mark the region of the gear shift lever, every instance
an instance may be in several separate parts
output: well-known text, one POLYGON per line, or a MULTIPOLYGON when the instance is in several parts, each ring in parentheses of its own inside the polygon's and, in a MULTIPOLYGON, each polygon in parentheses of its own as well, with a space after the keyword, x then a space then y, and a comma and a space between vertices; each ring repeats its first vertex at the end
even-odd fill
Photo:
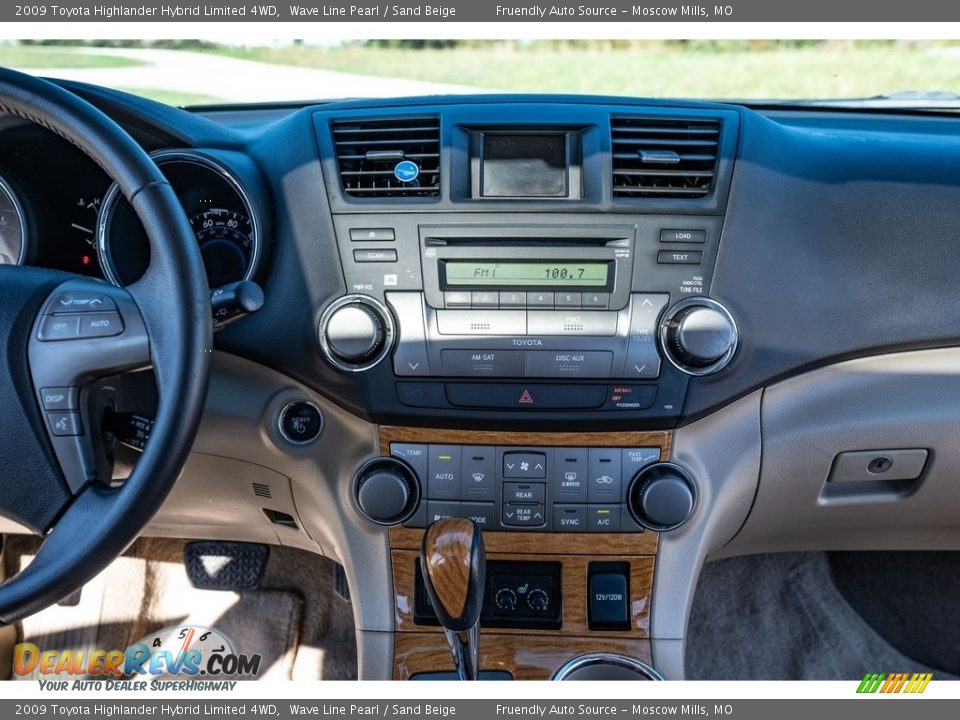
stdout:
POLYGON ((452 652, 458 676, 464 680, 476 680, 478 676, 479 622, 484 596, 486 561, 481 529, 471 519, 447 518, 435 522, 425 533, 421 549, 420 563, 427 595, 443 628, 452 652))

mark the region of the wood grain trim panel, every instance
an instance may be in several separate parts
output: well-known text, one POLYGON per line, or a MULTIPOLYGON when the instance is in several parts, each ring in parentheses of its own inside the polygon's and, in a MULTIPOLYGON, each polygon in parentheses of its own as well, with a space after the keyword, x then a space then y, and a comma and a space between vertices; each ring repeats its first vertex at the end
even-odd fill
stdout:
POLYGON ((395 426, 379 426, 380 454, 389 455, 389 444, 393 442, 509 446, 623 447, 660 447, 662 459, 669 459, 672 446, 672 431, 620 431, 589 433, 567 432, 511 432, 475 430, 438 429, 395 426))
MULTIPOLYGON (((549 680, 559 668, 575 656, 591 652, 607 651, 633 657, 652 665, 649 640, 584 638, 561 636, 520 636, 503 634, 498 630, 480 633, 480 670, 505 670, 511 672, 515 680, 549 680)), ((435 630, 430 633, 399 633, 395 635, 394 680, 404 680, 419 672, 454 670, 451 653, 442 633, 435 630)))
MULTIPOLYGON (((483 538, 488 556, 492 553, 520 553, 532 555, 582 555, 605 559, 609 556, 633 556, 656 555, 659 534, 648 530, 641 533, 590 533, 584 534, 564 533, 516 532, 483 531, 483 538)), ((390 548, 420 551, 424 530, 394 526, 389 530, 390 548)), ((541 556, 540 560, 550 559, 541 556)))
MULTIPOLYGON (((562 629, 554 631, 544 631, 521 629, 497 629, 486 631, 498 634, 540 636, 554 634, 564 637, 577 636, 596 638, 648 638, 655 557, 606 556, 603 561, 623 561, 630 565, 630 580, 629 584, 631 629, 620 631, 592 631, 588 629, 587 606, 587 568, 592 556, 550 556, 549 560, 562 563, 562 629)), ((436 632, 436 627, 415 625, 413 616, 414 604, 415 568, 420 554, 409 550, 393 550, 391 554, 395 604, 395 625, 397 633, 410 633, 427 634, 436 632)), ((488 553, 488 560, 529 561, 545 561, 546 556, 511 553, 488 553)))

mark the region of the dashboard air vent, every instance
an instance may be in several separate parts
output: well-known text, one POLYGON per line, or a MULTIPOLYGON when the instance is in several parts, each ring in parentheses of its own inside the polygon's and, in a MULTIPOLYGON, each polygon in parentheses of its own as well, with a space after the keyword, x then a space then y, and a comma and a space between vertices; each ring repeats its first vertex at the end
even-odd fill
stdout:
POLYGON ((332 129, 342 187, 347 195, 363 198, 434 197, 439 195, 440 139, 439 119, 429 118, 341 121, 332 123, 332 129))
POLYGON ((699 198, 710 194, 716 172, 720 134, 720 121, 712 119, 644 118, 615 116, 611 118, 611 132, 613 163, 613 197, 634 198, 699 198))

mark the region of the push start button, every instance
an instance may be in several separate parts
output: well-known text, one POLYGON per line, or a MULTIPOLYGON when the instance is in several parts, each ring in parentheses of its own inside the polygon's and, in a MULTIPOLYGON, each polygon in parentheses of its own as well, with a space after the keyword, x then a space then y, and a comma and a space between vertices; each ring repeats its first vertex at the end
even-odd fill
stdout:
POLYGON ((286 405, 280 413, 279 426, 281 433, 287 441, 299 445, 310 443, 318 437, 322 429, 323 419, 320 410, 313 403, 305 401, 296 401, 286 405))

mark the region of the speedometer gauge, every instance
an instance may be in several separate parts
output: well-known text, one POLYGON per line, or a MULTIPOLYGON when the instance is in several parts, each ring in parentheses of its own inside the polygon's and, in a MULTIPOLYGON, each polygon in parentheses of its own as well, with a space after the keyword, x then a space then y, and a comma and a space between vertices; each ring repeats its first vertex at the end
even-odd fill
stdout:
POLYGON ((21 204, 10 185, 0 176, 0 264, 21 264, 25 259, 27 248, 27 229, 25 215, 21 204))
MULTIPOLYGON (((199 151, 180 150, 155 152, 152 157, 176 193, 187 215, 198 245, 211 289, 253 277, 257 270, 261 254, 257 211, 236 175, 215 157, 199 151)), ((97 247, 103 272, 114 284, 125 286, 135 282, 145 273, 150 261, 150 249, 142 225, 131 207, 114 183, 105 195, 97 223, 97 247)))
POLYGON ((198 243, 207 273, 208 283, 211 288, 219 287, 243 278, 253 253, 252 226, 248 215, 223 208, 212 208, 190 217, 190 223, 198 243))

